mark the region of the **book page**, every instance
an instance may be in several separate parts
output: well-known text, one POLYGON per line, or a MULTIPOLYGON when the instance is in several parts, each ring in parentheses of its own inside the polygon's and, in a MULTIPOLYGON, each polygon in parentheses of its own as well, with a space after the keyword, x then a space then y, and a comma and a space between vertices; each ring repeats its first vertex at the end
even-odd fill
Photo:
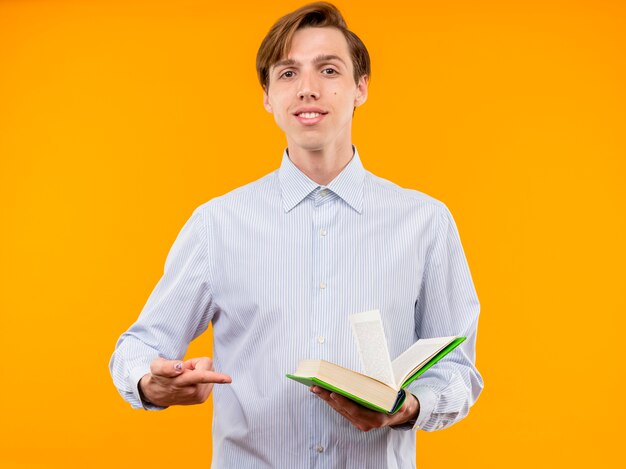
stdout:
POLYGON ((394 379, 399 386, 410 376, 429 360, 433 356, 456 338, 455 335, 450 337, 442 337, 426 339, 420 339, 394 360, 392 364, 394 379))
POLYGON ((381 318, 378 310, 367 311, 367 312, 354 314, 349 317, 359 353, 364 370, 364 373, 397 389, 392 367, 381 318))

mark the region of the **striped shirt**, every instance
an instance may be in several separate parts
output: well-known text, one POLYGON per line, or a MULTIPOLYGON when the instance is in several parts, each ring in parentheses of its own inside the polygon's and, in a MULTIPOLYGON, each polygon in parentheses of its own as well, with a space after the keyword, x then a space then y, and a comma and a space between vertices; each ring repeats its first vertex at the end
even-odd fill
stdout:
POLYGON ((294 372, 300 359, 324 359, 358 371, 362 368, 348 318, 349 314, 379 308, 392 360, 419 338, 456 335, 468 337, 464 343, 408 387, 420 401, 421 409, 413 429, 439 430, 464 418, 482 390, 482 379, 475 367, 475 343, 479 304, 454 221, 444 204, 422 193, 404 189, 365 170, 356 151, 351 161, 331 183, 324 187, 312 181, 293 164, 285 151, 280 169, 197 208, 180 232, 167 258, 163 275, 136 322, 120 337, 109 366, 119 393, 135 408, 143 408, 137 389, 138 380, 149 371, 153 358, 183 359, 189 343, 213 324, 215 370, 231 375, 233 383, 213 387, 213 467, 260 468, 407 468, 415 466, 415 431, 389 427, 362 433, 302 385, 285 378, 286 373, 294 372))

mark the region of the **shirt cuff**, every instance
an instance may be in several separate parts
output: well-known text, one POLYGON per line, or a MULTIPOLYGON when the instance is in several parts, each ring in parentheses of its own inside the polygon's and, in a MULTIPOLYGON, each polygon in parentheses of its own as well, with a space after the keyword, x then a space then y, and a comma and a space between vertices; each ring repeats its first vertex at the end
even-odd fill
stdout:
POLYGON ((162 410, 168 407, 157 406, 145 400, 139 391, 139 383, 143 376, 150 372, 150 371, 142 367, 139 367, 132 370, 129 375, 129 383, 135 398, 138 402, 141 402, 141 404, 145 410, 162 410))
POLYGON ((418 399, 420 406, 418 417, 413 428, 414 430, 421 430, 431 417, 438 399, 436 394, 431 388, 421 386, 423 387, 416 387, 411 390, 412 394, 418 399))

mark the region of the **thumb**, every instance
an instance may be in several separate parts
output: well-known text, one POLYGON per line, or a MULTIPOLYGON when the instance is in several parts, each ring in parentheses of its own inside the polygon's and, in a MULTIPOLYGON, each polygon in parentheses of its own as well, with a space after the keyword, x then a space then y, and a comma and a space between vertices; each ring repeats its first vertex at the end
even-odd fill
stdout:
POLYGON ((171 377, 177 376, 183 372, 183 362, 179 360, 168 360, 160 357, 152 361, 150 368, 151 373, 156 376, 171 377))

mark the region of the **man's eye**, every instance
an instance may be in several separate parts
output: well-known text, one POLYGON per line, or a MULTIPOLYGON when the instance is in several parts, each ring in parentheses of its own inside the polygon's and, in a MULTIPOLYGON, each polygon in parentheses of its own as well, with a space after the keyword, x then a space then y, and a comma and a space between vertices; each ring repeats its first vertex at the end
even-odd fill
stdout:
POLYGON ((331 68, 325 68, 327 69, 323 69, 322 73, 328 75, 333 75, 337 74, 337 71, 335 69, 331 68))
POLYGON ((279 76, 282 78, 290 78, 294 76, 294 72, 289 70, 284 72, 279 76))

